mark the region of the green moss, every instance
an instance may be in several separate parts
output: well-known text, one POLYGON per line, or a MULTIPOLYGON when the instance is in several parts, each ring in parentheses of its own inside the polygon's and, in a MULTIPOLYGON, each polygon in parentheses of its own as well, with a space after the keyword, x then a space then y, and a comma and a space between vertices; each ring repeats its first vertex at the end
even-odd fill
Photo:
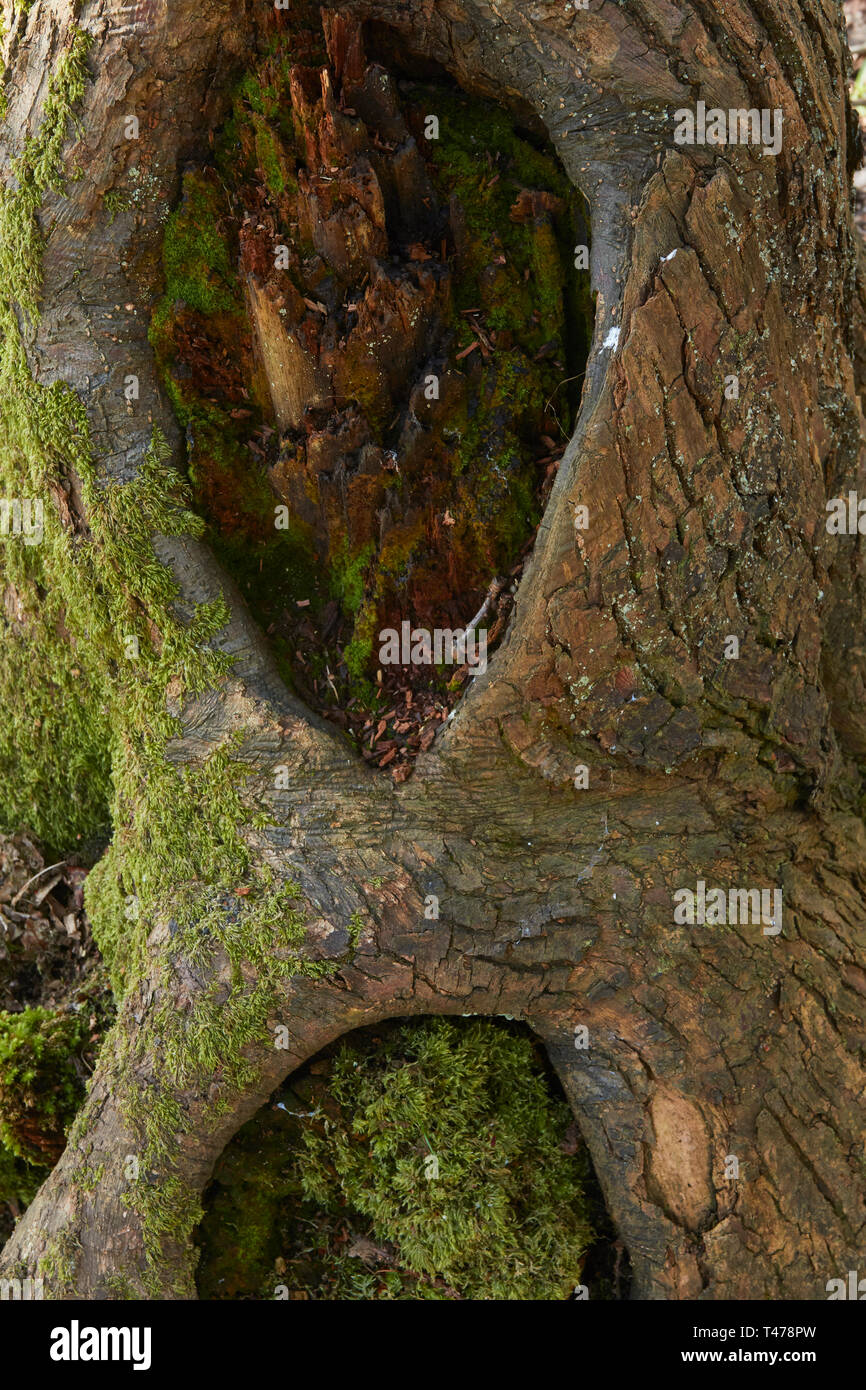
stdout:
MULTIPOLYGON (((494 104, 479 102, 458 92, 439 87, 421 89, 425 106, 440 116, 440 139, 430 144, 441 196, 458 198, 466 224, 463 271, 454 289, 457 312, 484 303, 490 327, 510 329, 534 351, 562 333, 565 314, 563 256, 581 213, 580 197, 553 156, 537 149, 515 129, 512 115, 494 104), (541 190, 560 200, 561 207, 552 224, 539 219, 538 225, 513 220, 511 211, 523 190, 541 190), (506 261, 491 278, 491 254, 497 248, 506 261), (533 327, 533 311, 541 305, 541 321, 533 327)), ((464 345, 472 341, 467 332, 464 345)))
POLYGON ((371 600, 365 600, 357 614, 352 635, 343 652, 343 659, 350 676, 354 681, 354 690, 363 696, 367 691, 368 684, 367 677, 371 666, 374 650, 374 640, 380 626, 378 598, 382 585, 371 600))
MULTIPOLYGON (((100 1037, 107 1031, 113 1012, 102 971, 97 967, 77 989, 75 1006, 31 1007, 18 1014, 0 1012, 0 1208, 7 1204, 13 1213, 25 1209, 66 1146, 66 1137, 85 1094, 85 1077, 100 1037)), ((99 1178, 84 1165, 75 1177, 80 1186, 91 1188, 99 1178)))
POLYGON ((138 1301, 139 1297, 138 1291, 128 1278, 122 1275, 112 1275, 104 1281, 104 1288, 114 1301, 138 1301))
POLYGON ((294 185, 293 171, 290 167, 280 141, 263 117, 258 116, 254 120, 256 157, 264 175, 266 184, 271 193, 278 197, 290 184, 294 185))
POLYGON ((179 300, 201 313, 208 314, 236 309, 238 297, 236 277, 224 237, 220 234, 219 223, 227 210, 215 184, 196 174, 186 174, 183 181, 181 203, 167 221, 163 246, 163 261, 166 277, 166 299, 173 303, 179 300))
POLYGON ((83 1094, 83 1084, 73 1059, 87 1042, 91 1029, 86 1015, 55 1012, 41 1008, 29 1008, 18 1014, 0 1013, 0 1143, 17 1158, 44 1165, 62 1149, 66 1130, 73 1120, 83 1094))
MULTIPOLYGON (((167 447, 158 434, 132 483, 106 483, 96 476, 84 405, 66 385, 40 386, 30 378, 20 324, 38 317, 41 249, 37 212, 46 189, 62 190, 61 155, 72 108, 84 90, 88 39, 78 33, 49 86, 41 128, 12 167, 13 185, 0 190, 0 486, 3 496, 42 500, 45 532, 36 546, 13 537, 0 548, 7 612, 0 692, 5 704, 0 739, 6 813, 24 820, 50 844, 63 847, 110 815, 115 835, 109 852, 87 879, 88 908, 118 994, 130 989, 145 968, 145 942, 156 926, 176 922, 170 948, 146 963, 149 972, 171 971, 182 949, 194 954, 207 940, 229 952, 234 976, 221 1008, 213 997, 196 1001, 189 1015, 149 1019, 136 1035, 110 1034, 105 1051, 150 1179, 130 1193, 144 1224, 149 1258, 158 1262, 162 1234, 190 1229, 196 1202, 170 1169, 185 1123, 173 1097, 179 1076, 211 1075, 217 1053, 228 1086, 250 1074, 242 1049, 261 1040, 279 976, 339 968, 302 957, 303 914, 293 884, 275 882, 267 867, 253 860, 242 831, 262 815, 246 785, 251 775, 231 742, 196 767, 175 768, 165 758, 166 743, 182 729, 172 709, 226 679, 232 664, 211 643, 228 618, 222 601, 184 613, 173 576, 154 554, 152 536, 202 535, 205 524, 189 509, 189 489, 169 462, 167 447), (131 1068, 143 1055, 156 1060, 158 1094, 143 1096, 130 1087, 131 1068), (66 524, 56 501, 73 475, 87 527, 66 524), (256 987, 242 979, 242 960, 262 966, 256 987), (244 903, 234 925, 219 892, 244 903)), ((208 187, 192 181, 171 228, 166 256, 169 292, 207 311, 232 307, 233 281, 208 187)))
POLYGON ((364 598, 366 571, 369 566, 375 552, 375 546, 371 543, 365 546, 354 556, 350 556, 348 541, 344 541, 342 551, 333 557, 330 575, 331 592, 348 614, 356 615, 360 609, 364 598))
POLYGON ((278 196, 286 190, 296 188, 293 130, 290 117, 291 103, 289 92, 291 65, 284 61, 266 59, 261 70, 244 74, 233 92, 230 116, 216 138, 215 149, 217 166, 226 180, 236 181, 240 168, 246 177, 253 176, 260 167, 271 193, 278 196))
POLYGON ((103 204, 108 214, 109 224, 113 223, 117 216, 124 211, 128 210, 132 204, 129 195, 118 189, 112 187, 103 196, 103 204))
POLYGON ((560 1145, 571 1116, 565 1104, 552 1102, 528 1040, 479 1022, 464 1029, 447 1020, 431 1020, 421 1025, 406 1025, 381 1051, 360 1059, 345 1048, 335 1062, 332 1091, 342 1110, 339 1119, 325 1121, 325 1135, 305 1132, 304 1193, 321 1202, 338 1196, 372 1222, 377 1238, 395 1243, 409 1267, 423 1274, 440 1276, 471 1298, 541 1298, 566 1296, 578 1280, 590 1232, 582 1214, 579 1164, 562 1153, 560 1145), (424 1165, 430 1155, 438 1160, 438 1179, 425 1180, 424 1165))
POLYGON ((45 1281, 44 1296, 50 1299, 62 1299, 73 1296, 75 1273, 81 1243, 67 1231, 49 1239, 43 1254, 38 1261, 37 1275, 45 1281))
POLYGON ((591 1235, 584 1192, 585 1162, 563 1152, 562 1141, 571 1118, 567 1106, 551 1095, 530 1038, 495 1023, 426 1020, 407 1023, 342 1045, 330 1063, 280 1091, 271 1106, 245 1127, 220 1161, 201 1233, 200 1293, 206 1297, 274 1297, 278 1287, 317 1298, 429 1298, 534 1299, 567 1297, 578 1281, 591 1235), (375 1269, 363 1264, 351 1237, 379 1250, 375 1269))
POLYGON ((0 1207, 8 1205, 14 1209, 23 1210, 33 1199, 46 1174, 46 1167, 32 1164, 12 1153, 4 1144, 0 1143, 0 1207))
POLYGON ((26 546, 19 536, 0 540, 0 567, 5 595, 4 650, 0 671, 0 775, 4 788, 0 829, 29 828, 52 852, 96 833, 105 825, 109 798, 106 709, 101 698, 101 679, 87 641, 70 632, 68 606, 79 575, 62 591, 53 587, 45 551, 55 552, 62 542, 55 507, 48 489, 49 478, 75 464, 80 451, 76 408, 59 387, 41 390, 30 381, 19 327, 21 315, 35 319, 41 281, 40 248, 37 211, 46 188, 59 189, 59 158, 72 108, 83 92, 89 39, 78 33, 49 84, 40 130, 11 167, 13 186, 0 188, 0 496, 31 500, 45 512, 43 543, 26 546))

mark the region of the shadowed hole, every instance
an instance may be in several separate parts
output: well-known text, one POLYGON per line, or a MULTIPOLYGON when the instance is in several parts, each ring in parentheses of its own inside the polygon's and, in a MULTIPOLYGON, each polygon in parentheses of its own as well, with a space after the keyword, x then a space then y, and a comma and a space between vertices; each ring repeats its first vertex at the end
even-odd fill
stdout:
POLYGON ((190 481, 213 548, 236 580, 269 638, 285 679, 302 699, 344 729, 370 763, 402 781, 506 630, 520 576, 578 409, 592 323, 588 271, 576 268, 575 248, 590 240, 585 207, 533 117, 463 92, 435 62, 423 69, 383 25, 360 27, 349 18, 302 5, 266 21, 259 59, 234 90, 230 115, 213 140, 213 164, 186 171, 180 204, 167 223, 163 250, 165 293, 152 315, 151 338, 164 382, 186 433, 190 481))

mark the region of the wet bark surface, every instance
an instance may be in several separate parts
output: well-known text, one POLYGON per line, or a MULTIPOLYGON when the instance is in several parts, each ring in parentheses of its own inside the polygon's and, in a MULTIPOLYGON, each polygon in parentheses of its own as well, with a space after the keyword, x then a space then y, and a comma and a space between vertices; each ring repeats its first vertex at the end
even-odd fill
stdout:
MULTIPOLYGON (((860 540, 826 534, 824 501, 858 486, 863 368, 862 251, 852 226, 848 189, 860 153, 847 103, 845 34, 835 9, 811 0, 619 5, 372 4, 344 8, 375 23, 400 53, 433 59, 470 90, 536 114, 591 208, 596 330, 578 426, 560 466, 504 645, 406 783, 396 788, 368 771, 333 732, 285 691, 262 638, 231 585, 232 622, 218 640, 239 658, 231 681, 188 705, 171 758, 193 763, 241 729, 244 761, 257 767, 271 822, 248 834, 256 853, 292 872, 321 915, 310 935, 321 958, 345 955, 350 917, 363 906, 366 922, 353 956, 328 978, 289 978, 277 1017, 290 1031, 289 1050, 250 1049, 255 1078, 242 1093, 222 1093, 218 1068, 207 1086, 178 1087, 182 1181, 200 1193, 226 1141, 293 1069, 347 1030, 390 1017, 438 1013, 508 1014, 525 1020, 545 1044, 583 1131, 641 1298, 823 1298, 826 1281, 855 1266, 863 1235, 864 834, 859 803, 864 731, 860 540), (776 159, 749 148, 674 147, 671 113, 700 99, 717 106, 782 109, 785 141, 776 159), (711 886, 783 889, 782 932, 675 922, 673 893, 702 881, 711 886), (289 767, 291 786, 273 790, 273 764, 289 767), (575 765, 589 767, 589 788, 575 788, 575 765), (724 1178, 727 1156, 739 1158, 740 1179, 724 1178), (739 659, 725 659, 728 635, 739 636, 739 659), (577 1026, 589 1028, 589 1048, 574 1047, 577 1026), (429 895, 439 898, 439 919, 424 917, 429 895), (739 399, 725 397, 727 377, 739 377, 739 399)), ((105 476, 132 477, 159 422, 182 462, 181 444, 145 339, 159 237, 159 216, 148 205, 109 221, 100 198, 124 175, 123 111, 148 111, 146 145, 157 210, 173 199, 182 162, 199 154, 251 37, 236 6, 148 3, 124 27, 100 4, 83 4, 78 21, 98 37, 76 156, 84 176, 47 207, 44 312, 30 355, 39 381, 66 380, 82 393, 105 476), (135 369, 143 400, 131 416, 115 383, 135 369)), ((30 1265, 60 1236, 76 1243, 73 1294, 104 1297, 119 1272, 141 1289, 145 1235, 124 1203, 128 1093, 149 1094, 160 1053, 150 1022, 157 1003, 214 982, 156 968, 122 1004, 121 1023, 145 1041, 133 1074, 98 1070, 87 1104, 89 1161, 103 1176, 91 1192, 73 1184, 74 1153, 68 1149, 6 1246, 4 1266, 30 1265)), ((18 141, 38 114, 44 74, 73 18, 63 7, 22 16, 9 44, 12 84, 7 128, 18 141)), ((199 542, 159 541, 188 601, 202 601, 226 585, 199 542)), ((192 1295, 188 1248, 166 1237, 159 1265, 166 1295, 192 1295)))

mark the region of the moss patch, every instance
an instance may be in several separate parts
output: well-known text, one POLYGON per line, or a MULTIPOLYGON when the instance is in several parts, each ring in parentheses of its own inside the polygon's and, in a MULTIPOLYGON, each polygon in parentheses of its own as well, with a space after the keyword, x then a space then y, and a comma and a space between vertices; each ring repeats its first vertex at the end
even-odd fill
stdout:
POLYGON ((30 1008, 19 1014, 0 1013, 0 1143, 15 1157, 44 1165, 62 1151, 66 1130, 74 1117, 83 1093, 81 1070, 74 1066, 74 1057, 89 1040, 91 1030, 88 1016, 54 1012, 40 1008, 30 1008))
POLYGON ((578 1281, 592 1236, 584 1187, 589 1165, 566 1140, 571 1120, 566 1103, 552 1095, 535 1047, 526 1033, 500 1024, 435 1019, 408 1022, 352 1037, 273 1097, 271 1105, 244 1128, 219 1162, 201 1231, 200 1296, 205 1297, 368 1299, 567 1299, 578 1281))
POLYGON ((85 1095, 86 1079, 113 1011, 98 970, 75 1001, 59 1008, 29 1007, 18 1013, 0 1012, 0 1245, 10 1232, 10 1220, 22 1213, 64 1150, 67 1135, 85 1095))
MULTIPOLYGON (((173 971, 178 955, 225 948, 235 965, 227 999, 196 999, 187 1015, 165 1011, 154 1026, 112 1033, 105 1053, 118 1091, 128 1090, 132 1065, 146 1057, 156 1068, 155 1095, 131 1094, 127 1111, 149 1182, 130 1188, 129 1201, 143 1216, 149 1258, 159 1263, 162 1233, 190 1230, 198 1207, 170 1170, 185 1122, 172 1097, 179 1080, 220 1071, 227 1087, 247 1074, 242 1048, 259 1033, 279 975, 330 968, 303 959, 303 907, 292 884, 279 881, 246 850, 242 831, 262 813, 246 789, 250 772, 233 742, 194 769, 173 767, 165 759, 166 742, 182 730, 176 711, 187 698, 223 682, 232 664, 211 645, 228 614, 222 601, 182 612, 175 579, 153 552, 152 536, 202 535, 205 523, 189 508, 189 489, 168 461, 168 449, 158 434, 132 483, 104 485, 96 475, 84 405, 66 385, 38 386, 29 373, 20 324, 38 319, 42 241, 36 214, 46 189, 62 189, 62 152, 74 105, 84 91, 88 38, 78 33, 50 83, 41 127, 13 166, 11 184, 0 191, 0 496, 40 502, 43 532, 35 545, 14 534, 2 543, 4 650, 0 684, 5 715, 0 733, 0 766, 5 780, 4 813, 60 849, 112 822, 115 839, 86 884, 89 911, 118 996, 133 988, 145 966, 145 941, 157 925, 174 922, 169 946, 146 962, 155 975, 173 971), (242 959, 262 966, 256 986, 249 985, 239 965, 242 959)), ((173 242, 196 256, 177 282, 200 305, 227 314, 231 288, 214 245, 196 238, 191 218, 173 242)), ((72 1134, 87 1169, 85 1129, 77 1122, 72 1134)))

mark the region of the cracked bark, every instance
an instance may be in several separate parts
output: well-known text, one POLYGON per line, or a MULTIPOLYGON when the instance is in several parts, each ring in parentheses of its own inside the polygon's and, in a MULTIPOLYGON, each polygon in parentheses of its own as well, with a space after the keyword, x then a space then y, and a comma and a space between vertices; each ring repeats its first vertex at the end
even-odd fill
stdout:
MULTIPOLYGON (((288 695, 241 600, 197 541, 158 540, 189 604, 227 591, 233 616, 218 642, 238 658, 232 680, 190 705, 170 757, 194 762, 242 728, 244 760, 257 766, 273 820, 252 838, 258 855, 295 876, 321 913, 320 952, 341 955, 350 914, 363 907, 370 923, 351 962, 328 980, 289 979, 278 1019, 290 1028, 291 1050, 257 1049, 255 1082, 241 1095, 180 1087, 182 1176, 200 1192, 223 1145, 289 1071, 344 1031, 391 1016, 443 1012, 517 1015, 543 1038, 579 1119, 642 1298, 823 1297, 825 1281, 855 1267, 863 1236, 864 831, 857 809, 866 730, 859 539, 825 535, 824 500, 856 488, 862 467, 860 395, 864 377, 863 253, 851 223, 848 188, 859 153, 846 95, 847 56, 841 16, 814 0, 734 0, 721 11, 707 0, 570 10, 559 0, 533 8, 474 0, 387 3, 359 0, 344 7, 375 22, 394 45, 434 58, 469 88, 535 113, 592 208, 597 324, 579 424, 556 480, 506 642, 408 783, 396 789, 365 770, 331 730, 288 695), (673 148, 671 111, 701 99, 724 108, 755 105, 784 111, 784 146, 777 160, 746 148, 673 148), (696 882, 784 888, 784 931, 675 927, 671 894, 696 882), (270 791, 275 763, 291 768, 291 790, 270 791), (215 1094, 229 1106, 215 1129, 203 1121, 215 1094), (573 789, 574 762, 590 764, 590 790, 573 789), (442 919, 427 923, 422 908, 426 894, 438 894, 442 919), (574 532, 574 505, 589 506, 590 528, 574 532), (740 660, 723 659, 726 635, 740 636, 740 660), (740 400, 725 400, 721 381, 739 375, 740 400), (739 1157, 741 1180, 723 1179, 727 1154, 739 1157), (589 1025, 590 1050, 573 1047, 578 1023, 589 1025)), ((157 381, 145 334, 160 204, 174 195, 182 162, 205 149, 231 73, 243 65, 252 7, 149 0, 129 19, 102 2, 78 6, 78 23, 97 37, 76 158, 84 177, 47 203, 44 314, 29 350, 38 381, 66 380, 84 397, 105 477, 132 478, 159 423, 182 463, 181 441, 157 381), (109 223, 100 199, 133 156, 121 130, 126 110, 146 111, 155 178, 152 207, 109 223), (141 404, 130 417, 118 385, 129 370, 141 377, 141 404), (142 308, 120 321, 106 317, 130 299, 142 308)), ((90 1163, 105 1169, 93 1193, 74 1187, 68 1150, 12 1236, 3 1263, 32 1265, 57 1234, 77 1240, 76 1294, 102 1297, 118 1272, 140 1287, 143 1232, 123 1205, 126 1090, 151 1084, 148 1064, 119 1084, 104 1065, 88 1098, 90 1163)), ((37 121, 47 73, 71 32, 73 5, 19 14, 7 41, 11 153, 37 121)), ((155 972, 125 1001, 119 1025, 147 1034, 156 1000, 181 986, 155 972)), ((193 1294, 189 1250, 164 1242, 165 1288, 193 1294)))

